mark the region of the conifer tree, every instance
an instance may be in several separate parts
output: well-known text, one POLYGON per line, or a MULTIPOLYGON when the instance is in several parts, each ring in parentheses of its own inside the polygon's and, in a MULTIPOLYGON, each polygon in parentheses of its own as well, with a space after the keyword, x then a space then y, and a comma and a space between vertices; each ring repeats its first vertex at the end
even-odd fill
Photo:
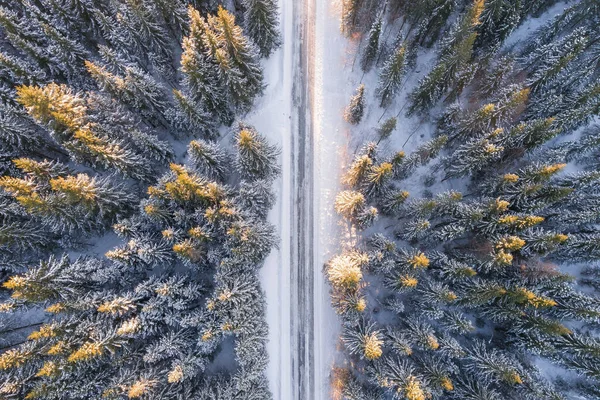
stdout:
POLYGON ((211 179, 224 180, 228 172, 226 167, 230 156, 215 143, 198 140, 192 140, 188 146, 188 153, 191 161, 196 168, 204 175, 211 179))
POLYGON ((344 117, 346 121, 354 125, 358 125, 363 117, 365 105, 364 92, 365 87, 362 83, 356 90, 356 94, 351 98, 350 103, 345 110, 344 117))
POLYGON ((238 127, 235 139, 237 150, 237 164, 241 174, 250 179, 273 179, 279 172, 279 168, 276 163, 276 159, 279 155, 279 151, 276 147, 269 145, 263 136, 262 136, 252 127, 241 122, 238 127))
POLYGON ((0 65, 5 74, 2 80, 10 80, 11 85, 18 85, 25 84, 32 85, 41 83, 44 80, 45 76, 44 72, 38 69, 26 61, 20 58, 12 56, 3 52, 0 52, 0 65))
POLYGON ((380 101, 380 106, 385 107, 390 104, 400 88, 406 71, 407 61, 406 47, 405 43, 399 43, 387 60, 381 72, 379 79, 379 85, 377 91, 380 101))
POLYGON ((114 168, 125 175, 143 179, 149 179, 151 174, 151 168, 147 161, 128 147, 126 143, 101 135, 97 135, 94 131, 94 125, 87 122, 87 109, 82 98, 74 94, 64 85, 50 84, 42 88, 38 87, 22 86, 17 89, 18 100, 35 120, 42 124, 49 126, 56 140, 60 143, 75 157, 94 166, 102 168, 114 168))
POLYGON ((481 22, 477 29, 478 35, 476 47, 493 47, 503 42, 508 36, 517 26, 521 20, 523 4, 520 2, 514 2, 503 0, 486 0, 484 6, 480 19, 481 22))
POLYGON ((207 138, 213 138, 215 135, 214 130, 215 126, 215 122, 211 116, 202 105, 181 91, 174 89, 173 92, 175 103, 174 108, 167 111, 167 118, 173 126, 190 134, 200 133, 207 138))
POLYGON ((392 133, 396 128, 397 123, 397 119, 394 117, 390 117, 389 119, 385 120, 383 124, 377 129, 378 138, 378 142, 379 142, 390 137, 392 133))
POLYGON ((250 39, 258 46, 261 56, 268 57, 274 49, 278 47, 281 42, 278 27, 278 13, 276 3, 272 0, 244 0, 242 3, 245 9, 244 14, 244 19, 245 29, 250 39))
POLYGON ((472 5, 454 26, 449 38, 445 42, 436 65, 428 75, 420 81, 416 89, 410 94, 411 104, 407 114, 421 113, 433 106, 459 79, 461 73, 469 74, 468 67, 472 57, 473 48, 477 35, 474 30, 480 23, 480 18, 484 8, 484 0, 474 0, 472 5))
POLYGON ((112 96, 126 104, 140 111, 141 114, 151 118, 155 114, 163 116, 166 108, 163 91, 159 85, 154 79, 137 68, 128 66, 124 67, 125 76, 121 77, 112 74, 102 67, 86 60, 85 64, 88 71, 101 89, 106 91, 112 96))
POLYGON ((362 0, 343 0, 342 5, 341 27, 343 32, 347 35, 350 36, 354 31, 359 22, 359 16, 362 0))
POLYGON ((375 324, 364 321, 360 321, 356 326, 348 325, 344 327, 343 342, 349 348, 350 353, 371 361, 380 358, 382 355, 382 348, 383 342, 381 333, 375 329, 375 324))
POLYGON ((209 35, 213 34, 217 45, 222 52, 217 54, 217 49, 212 50, 214 59, 225 76, 229 94, 235 106, 241 110, 247 110, 256 96, 263 92, 263 80, 262 71, 258 63, 258 53, 255 47, 244 35, 241 28, 235 24, 235 17, 220 6, 216 16, 208 16, 207 22, 209 27, 212 31, 209 35), (221 58, 225 54, 225 59, 221 58))
POLYGON ((361 60, 361 68, 364 72, 368 72, 373 66, 377 58, 379 51, 379 44, 382 26, 382 22, 381 18, 377 18, 373 24, 368 34, 367 43, 362 55, 361 60))
POLYGON ((359 192, 355 191, 342 191, 336 196, 335 205, 336 211, 343 216, 348 219, 352 219, 356 217, 364 210, 365 206, 365 198, 363 194, 359 192))
POLYGON ((185 76, 185 83, 194 100, 199 101, 206 109, 210 113, 216 116, 222 123, 229 124, 233 123, 233 112, 232 107, 227 98, 225 85, 222 83, 218 66, 211 58, 213 50, 220 59, 225 57, 222 51, 217 51, 215 42, 205 20, 196 9, 188 8, 189 26, 190 35, 184 38, 182 44, 183 52, 181 58, 181 68, 185 76))
POLYGON ((453 153, 452 157, 448 162, 449 165, 447 177, 453 177, 462 176, 471 173, 480 171, 484 167, 494 163, 499 160, 503 153, 504 147, 498 144, 504 131, 501 128, 479 139, 472 139, 460 147, 453 153))
POLYGON ((456 7, 456 1, 452 0, 434 0, 418 6, 422 7, 423 20, 419 24, 414 40, 427 47, 431 47, 439 37, 440 32, 444 27, 447 20, 456 7))

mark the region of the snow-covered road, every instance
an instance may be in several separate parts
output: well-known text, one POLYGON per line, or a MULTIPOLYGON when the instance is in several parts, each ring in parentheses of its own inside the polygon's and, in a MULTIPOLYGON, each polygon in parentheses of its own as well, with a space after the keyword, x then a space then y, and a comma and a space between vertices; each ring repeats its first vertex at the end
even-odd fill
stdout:
POLYGON ((339 248, 340 234, 333 211, 333 200, 338 189, 340 172, 345 155, 348 136, 342 116, 344 105, 351 92, 346 74, 342 69, 352 62, 346 55, 348 41, 339 33, 339 11, 331 0, 280 0, 283 46, 264 64, 268 87, 260 103, 247 120, 282 147, 282 175, 275 184, 278 196, 277 203, 270 215, 270 221, 278 227, 281 240, 279 249, 271 254, 261 272, 263 287, 266 292, 270 363, 267 371, 274 399, 319 400, 329 398, 329 372, 336 353, 336 343, 339 332, 338 320, 330 305, 328 290, 322 271, 323 263, 339 248))

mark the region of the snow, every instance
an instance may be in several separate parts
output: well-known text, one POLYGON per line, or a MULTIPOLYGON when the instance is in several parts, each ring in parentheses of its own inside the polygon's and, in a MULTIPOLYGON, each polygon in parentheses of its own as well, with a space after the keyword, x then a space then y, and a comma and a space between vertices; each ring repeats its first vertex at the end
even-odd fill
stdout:
POLYGON ((253 112, 246 117, 246 121, 252 125, 272 143, 276 143, 281 149, 280 163, 282 167, 282 173, 274 183, 274 190, 277 196, 277 200, 268 217, 270 223, 277 227, 280 240, 278 249, 273 250, 266 260, 260 274, 262 286, 266 292, 267 306, 266 314, 269 331, 269 339, 267 347, 269 355, 269 362, 266 373, 274 399, 290 399, 292 390, 291 385, 291 356, 290 341, 291 337, 290 302, 290 247, 291 231, 290 227, 291 187, 291 144, 292 82, 292 48, 294 40, 292 36, 293 19, 291 2, 280 1, 280 24, 282 32, 283 45, 268 58, 263 64, 267 87, 264 95, 258 102, 253 112))
MULTIPOLYGON (((404 149, 408 154, 433 136, 435 126, 417 117, 406 117, 404 113, 408 95, 433 66, 436 59, 435 48, 419 52, 415 68, 409 70, 401 92, 386 110, 379 108, 376 94, 378 67, 363 75, 358 64, 360 38, 345 38, 340 31, 340 0, 306 0, 309 7, 307 15, 314 15, 314 45, 308 49, 309 121, 313 129, 314 183, 313 201, 315 234, 313 238, 314 260, 314 364, 315 392, 311 398, 318 400, 330 398, 329 375, 331 367, 344 356, 336 350, 340 331, 339 319, 330 306, 329 289, 322 270, 324 263, 343 248, 354 245, 358 240, 356 233, 343 224, 333 210, 334 197, 340 189, 340 179, 343 169, 350 163, 358 147, 370 140, 377 140, 375 129, 388 118, 394 116, 398 117, 398 125, 390 138, 380 144, 380 150, 391 153, 404 149), (343 121, 343 110, 359 83, 365 83, 367 106, 364 119, 356 128, 343 121)), ((263 63, 267 86, 265 93, 245 120, 281 148, 282 173, 274 183, 277 201, 268 219, 279 230, 280 246, 270 254, 260 274, 262 285, 266 293, 269 334, 268 352, 270 357, 267 373, 274 399, 293 399, 295 388, 291 388, 293 369, 302 367, 293 364, 292 333, 291 295, 294 282, 290 282, 291 266, 291 241, 294 236, 291 221, 293 183, 292 168, 294 135, 299 133, 292 132, 294 107, 292 90, 294 75, 294 48, 298 43, 294 27, 294 15, 292 2, 281 0, 279 4, 283 45, 263 63)), ((433 188, 426 188, 422 181, 428 168, 419 168, 413 177, 403 183, 414 197, 421 197, 425 188, 436 193, 451 189, 464 191, 464 184, 454 188, 450 182, 438 183, 433 188)), ((559 3, 539 18, 529 19, 507 40, 507 45, 515 44, 565 8, 565 3, 559 3)), ((391 43, 396 34, 395 26, 384 26, 386 42, 391 43)))
MULTIPOLYGON (((309 57, 309 72, 314 78, 307 81, 312 97, 309 101, 312 111, 312 122, 315 137, 314 146, 314 200, 316 234, 313 239, 314 253, 314 375, 316 382, 316 393, 311 398, 317 399, 329 399, 329 371, 334 361, 336 344, 339 333, 339 321, 330 305, 329 290, 322 273, 322 266, 338 249, 340 232, 337 225, 337 217, 333 211, 333 200, 339 188, 339 179, 342 167, 347 157, 348 127, 342 118, 343 108, 353 89, 348 84, 349 68, 342 68, 352 62, 350 44, 339 32, 339 10, 327 0, 317 0, 309 3, 316 8, 314 57, 309 57)), ((294 234, 291 230, 292 189, 291 184, 292 145, 296 132, 292 132, 292 121, 293 46, 295 45, 293 3, 280 0, 280 16, 283 44, 264 64, 267 87, 264 95, 246 120, 272 141, 281 147, 282 174, 274 183, 277 201, 269 216, 269 221, 278 228, 281 241, 278 249, 271 253, 261 271, 261 281, 267 297, 267 322, 269 326, 269 338, 268 349, 270 358, 267 373, 274 399, 291 399, 295 389, 291 387, 292 367, 290 295, 293 282, 290 282, 290 241, 294 234)))
POLYGON ((343 37, 339 29, 340 7, 338 3, 325 0, 316 0, 316 10, 314 59, 310 60, 313 74, 310 83, 312 91, 311 105, 314 140, 315 162, 314 176, 315 184, 314 196, 315 222, 314 252, 315 256, 314 284, 314 337, 315 399, 329 399, 329 373, 337 355, 335 350, 340 331, 339 320, 330 305, 329 288, 325 280, 322 268, 326 261, 339 252, 340 243, 349 239, 349 232, 343 230, 343 226, 338 225, 339 218, 334 211, 333 205, 335 197, 340 188, 340 179, 343 166, 348 158, 350 131, 350 126, 343 119, 343 111, 356 86, 351 78, 351 67, 356 49, 356 44, 343 37))
POLYGON ((503 45, 503 49, 509 49, 526 39, 536 31, 548 23, 554 18, 560 15, 570 5, 565 2, 559 2, 548 9, 543 14, 536 18, 531 17, 524 21, 505 41, 503 45))

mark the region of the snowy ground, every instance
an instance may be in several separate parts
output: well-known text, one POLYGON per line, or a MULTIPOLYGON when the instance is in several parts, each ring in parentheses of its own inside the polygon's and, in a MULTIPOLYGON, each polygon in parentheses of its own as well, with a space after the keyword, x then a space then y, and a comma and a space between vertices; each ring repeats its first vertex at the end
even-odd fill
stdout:
POLYGON ((329 289, 322 271, 323 264, 333 256, 348 239, 345 227, 338 225, 339 221, 333 207, 335 197, 340 190, 340 181, 343 165, 349 158, 350 127, 343 119, 343 111, 354 89, 352 74, 352 65, 357 45, 344 37, 340 31, 340 2, 325 0, 316 0, 315 21, 314 59, 311 60, 312 67, 311 84, 312 91, 311 102, 312 120, 314 132, 315 182, 314 205, 315 210, 314 261, 314 319, 315 341, 314 372, 316 377, 314 399, 329 399, 329 374, 336 355, 336 346, 340 331, 339 320, 330 305, 329 289))
POLYGON ((283 0, 280 4, 280 20, 283 44, 264 64, 264 70, 267 86, 264 95, 246 120, 260 132, 268 137, 271 143, 280 145, 282 173, 274 184, 277 201, 269 215, 269 221, 278 228, 280 240, 278 249, 272 251, 261 270, 261 278, 263 289, 266 293, 267 303, 267 323, 269 327, 269 341, 268 345, 269 363, 267 374, 274 399, 291 399, 291 376, 290 323, 290 249, 291 231, 290 227, 291 199, 291 161, 292 76, 293 36, 294 21, 292 10, 292 2, 283 0))
POLYGON ((266 292, 270 363, 267 372, 274 399, 329 399, 328 374, 333 361, 339 329, 337 319, 330 305, 328 290, 322 274, 323 263, 338 249, 340 234, 333 211, 333 200, 337 191, 342 162, 346 159, 348 132, 342 117, 344 105, 352 90, 346 75, 350 58, 349 43, 339 33, 339 10, 328 0, 306 0, 302 1, 280 1, 280 10, 283 46, 265 62, 266 93, 246 120, 281 147, 282 175, 275 183, 278 200, 268 219, 278 228, 281 240, 279 249, 271 254, 261 272, 263 287, 266 292))

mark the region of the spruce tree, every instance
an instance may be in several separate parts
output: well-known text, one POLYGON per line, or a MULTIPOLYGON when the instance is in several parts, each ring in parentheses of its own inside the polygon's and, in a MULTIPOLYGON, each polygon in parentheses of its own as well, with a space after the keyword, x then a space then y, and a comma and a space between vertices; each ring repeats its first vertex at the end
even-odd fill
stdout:
POLYGON ((406 45, 403 43, 399 43, 385 63, 383 68, 379 77, 379 82, 377 92, 380 99, 380 107, 387 107, 392 101, 402 85, 402 81, 406 72, 407 62, 406 45))
POLYGON ((349 36, 354 32, 359 22, 359 16, 361 8, 362 0, 343 0, 341 5, 342 9, 341 24, 341 28, 344 33, 349 36))
POLYGON ((242 3, 245 9, 244 14, 244 23, 246 32, 250 39, 258 46, 261 56, 267 57, 281 44, 278 26, 278 17, 277 4, 272 0, 244 0, 242 3))
POLYGON ((213 35, 217 45, 221 53, 214 49, 213 57, 226 78, 225 82, 234 105, 241 110, 247 110, 255 97, 263 92, 263 74, 258 62, 258 53, 256 48, 244 35, 241 28, 235 24, 235 17, 220 6, 216 16, 208 16, 207 20, 209 27, 212 31, 209 35, 213 35), (222 58, 223 54, 227 58, 222 58))
POLYGON ((382 26, 382 22, 381 18, 377 18, 373 24, 368 34, 367 43, 362 55, 361 60, 361 68, 364 72, 368 72, 373 66, 377 58, 379 51, 379 44, 382 26))
POLYGON ((279 154, 279 150, 275 147, 268 144, 264 137, 262 136, 252 127, 241 122, 238 127, 235 139, 237 150, 237 165, 241 174, 251 180, 258 179, 272 179, 276 177, 279 172, 279 168, 277 165, 276 160, 279 154))
MULTIPOLYGON (((216 116, 222 123, 229 124, 233 123, 233 111, 226 94, 226 89, 221 80, 219 69, 209 54, 213 49, 214 44, 209 41, 209 28, 205 20, 196 9, 188 8, 190 35, 184 38, 182 44, 183 52, 181 58, 181 69, 185 76, 185 84, 195 100, 200 102, 208 112, 216 116)), ((221 51, 218 57, 224 57, 221 51)))
POLYGON ((356 94, 351 98, 350 103, 346 108, 344 113, 344 117, 346 121, 354 125, 359 124, 363 116, 364 112, 365 105, 364 92, 365 87, 362 83, 356 90, 356 94))
POLYGON ((378 143, 382 140, 384 140, 390 137, 392 133, 396 128, 397 123, 397 119, 393 117, 388 118, 390 119, 385 120, 383 124, 377 129, 378 139, 378 143))

